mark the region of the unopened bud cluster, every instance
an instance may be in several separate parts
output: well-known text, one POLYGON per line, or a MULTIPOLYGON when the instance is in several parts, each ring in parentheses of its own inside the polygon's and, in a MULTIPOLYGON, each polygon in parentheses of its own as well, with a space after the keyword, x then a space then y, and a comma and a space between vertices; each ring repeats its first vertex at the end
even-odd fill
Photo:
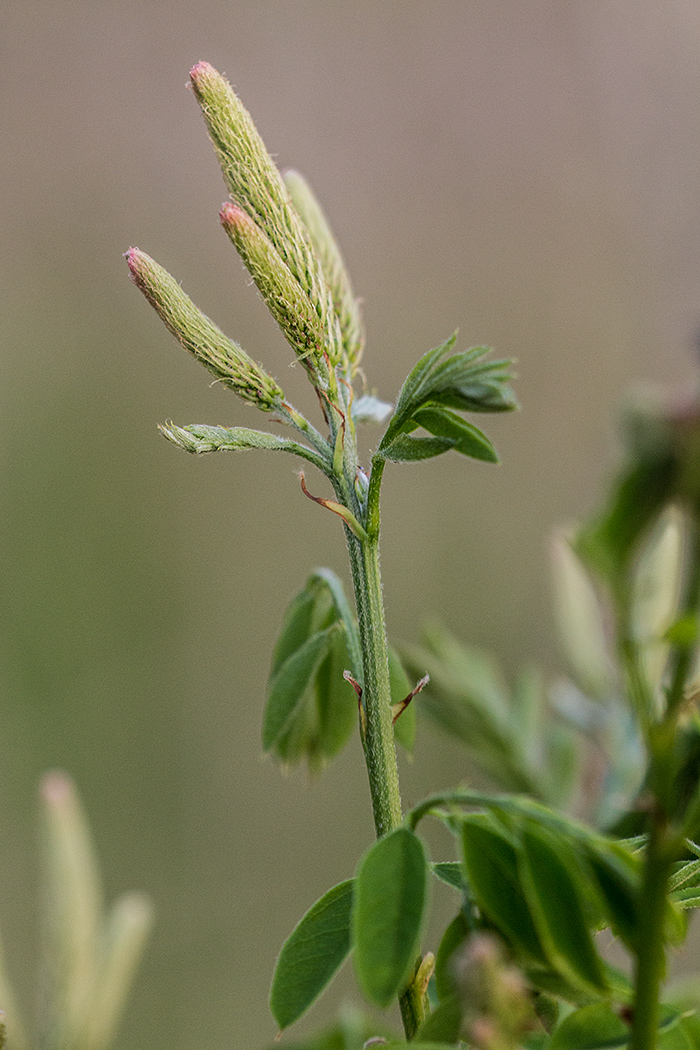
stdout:
POLYGON ((171 275, 145 253, 133 247, 126 254, 129 269, 133 280, 157 312, 167 327, 187 350, 191 352, 221 382, 237 392, 240 397, 267 412, 279 407, 283 398, 283 392, 274 379, 250 358, 237 343, 231 340, 198 309, 171 275))
MULTIPOLYGON (((220 221, 252 277, 262 297, 296 355, 302 361, 314 386, 334 404, 339 381, 349 383, 356 373, 364 342, 360 312, 336 242, 325 218, 307 183, 296 172, 283 179, 266 149, 251 118, 226 80, 209 63, 200 62, 189 73, 231 197, 221 208, 220 221)), ((215 376, 246 400, 265 410, 279 409, 284 395, 275 381, 197 309, 167 272, 137 248, 126 253, 133 278, 171 331, 215 376)))

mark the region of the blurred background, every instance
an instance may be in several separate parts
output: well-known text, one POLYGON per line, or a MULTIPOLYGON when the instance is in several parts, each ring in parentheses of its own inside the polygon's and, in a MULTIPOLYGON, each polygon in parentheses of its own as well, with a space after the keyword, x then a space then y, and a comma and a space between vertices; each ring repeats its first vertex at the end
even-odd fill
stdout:
MULTIPOLYGON (((460 347, 487 342, 517 359, 522 414, 486 421, 503 459, 497 469, 454 457, 386 470, 382 560, 388 621, 394 641, 417 641, 424 621, 439 618, 462 637, 494 651, 510 671, 532 662, 554 676, 560 667, 550 611, 547 547, 552 526, 588 513, 617 457, 616 413, 628 389, 641 381, 696 382, 695 337, 700 314, 700 7, 691 0, 347 0, 343 3, 258 0, 4 0, 0 6, 3 249, 0 378, 0 918, 11 971, 26 1001, 36 963, 36 784, 44 769, 62 766, 75 777, 93 825, 109 894, 142 887, 156 900, 157 923, 118 1044, 138 1050, 184 1044, 202 1050, 263 1045, 275 1035, 266 995, 277 951, 294 923, 329 885, 349 876, 373 833, 359 747, 355 745, 315 782, 302 771, 286 778, 261 756, 259 727, 269 656, 287 602, 317 564, 347 575, 340 525, 302 496, 291 459, 266 455, 187 457, 158 437, 161 420, 256 425, 254 412, 208 382, 207 374, 183 353, 129 282, 122 252, 136 244, 165 264, 204 311, 279 378, 291 400, 313 411, 303 378, 217 222, 224 186, 186 78, 191 64, 204 58, 228 75, 280 165, 302 169, 323 201, 366 309, 368 383, 389 400, 418 356, 460 326, 460 347)), ((407 803, 465 776, 460 754, 427 727, 402 781, 407 803)), ((348 973, 299 1031, 328 1018, 354 985, 348 973)))

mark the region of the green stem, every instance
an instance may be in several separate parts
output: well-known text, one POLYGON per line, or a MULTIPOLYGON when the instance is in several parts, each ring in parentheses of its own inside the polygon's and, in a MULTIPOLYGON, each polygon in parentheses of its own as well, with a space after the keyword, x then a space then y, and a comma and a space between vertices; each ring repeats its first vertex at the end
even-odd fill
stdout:
MULTIPOLYGON (((683 605, 683 616, 696 617, 700 603, 700 532, 696 514, 692 514, 689 524, 690 535, 688 545, 688 580, 683 605)), ((696 646, 692 644, 683 644, 675 648, 672 657, 671 681, 667 698, 668 717, 676 716, 683 699, 684 688, 696 654, 696 646)))
POLYGON ((401 825, 402 815, 392 720, 387 641, 380 579, 378 541, 369 539, 362 541, 350 534, 348 539, 357 607, 363 669, 364 748, 376 832, 378 839, 401 825))
MULTIPOLYGON (((637 954, 632 1036, 629 1050, 655 1050, 658 1035, 660 990, 665 973, 665 952, 664 919, 672 864, 682 854, 683 836, 668 823, 674 783, 674 753, 678 722, 685 686, 694 656, 694 646, 682 644, 674 649, 671 660, 671 681, 666 698, 666 708, 662 721, 648 728, 648 744, 650 759, 651 817, 640 901, 640 915, 644 918, 637 954)), ((689 561, 686 590, 683 603, 683 615, 695 616, 700 602, 700 531, 694 517, 690 523, 689 561)), ((688 812, 679 815, 687 820, 688 812)))
POLYGON ((632 1034, 629 1050, 655 1050, 658 1035, 660 992, 665 973, 664 919, 667 900, 667 887, 673 861, 676 857, 676 844, 670 839, 664 813, 658 812, 653 814, 647 851, 640 901, 640 915, 644 917, 636 963, 632 1034))
MULTIPOLYGON (((362 654, 362 707, 364 715, 362 725, 363 745, 370 790, 376 835, 379 839, 401 825, 403 818, 392 720, 387 638, 379 561, 379 487, 377 478, 368 498, 367 524, 372 530, 366 538, 359 539, 346 527, 346 535, 352 571, 362 654)), ((421 1008, 410 988, 398 997, 406 1039, 414 1037, 420 1022, 421 1008)))

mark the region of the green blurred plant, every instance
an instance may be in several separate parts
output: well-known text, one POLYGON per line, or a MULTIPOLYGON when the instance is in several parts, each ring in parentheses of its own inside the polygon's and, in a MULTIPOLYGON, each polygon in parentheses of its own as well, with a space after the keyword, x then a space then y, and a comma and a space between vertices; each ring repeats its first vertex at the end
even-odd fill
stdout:
POLYGON ((152 920, 151 902, 141 893, 125 893, 105 912, 99 872, 89 828, 74 786, 65 773, 54 771, 44 777, 40 790, 42 837, 42 901, 37 1025, 34 1031, 27 1028, 5 969, 4 953, 0 944, 0 999, 7 1019, 8 1043, 11 1050, 105 1050, 112 1044, 152 920))
POLYGON ((693 686, 700 594, 700 420, 696 400, 681 410, 661 408, 632 414, 629 461, 601 513, 588 525, 555 541, 559 617, 576 683, 550 695, 530 670, 509 691, 493 663, 435 628, 404 657, 418 684, 411 685, 386 633, 379 568, 380 488, 386 464, 422 461, 452 450, 479 461, 496 462, 493 444, 464 414, 513 410, 509 361, 493 361, 485 347, 456 351, 455 335, 421 357, 390 407, 367 391, 359 363, 365 346, 361 315, 336 242, 309 185, 295 172, 281 177, 235 93, 211 66, 200 62, 190 75, 232 199, 221 208, 221 222, 308 377, 320 406, 320 430, 289 403, 277 381, 199 311, 169 274, 136 247, 126 253, 131 276, 182 345, 242 398, 296 433, 291 437, 240 427, 163 424, 163 436, 192 454, 259 448, 289 452, 313 464, 329 483, 333 496, 312 495, 301 473, 302 492, 342 520, 349 556, 355 603, 348 602, 340 579, 328 569, 316 569, 288 608, 273 656, 263 723, 263 747, 285 766, 305 761, 317 769, 340 751, 357 725, 365 756, 377 840, 360 859, 355 875, 329 890, 304 916, 281 949, 272 984, 270 1007, 281 1030, 303 1016, 351 952, 359 986, 369 1004, 386 1009, 398 996, 405 1037, 392 1040, 373 1022, 348 1013, 333 1030, 301 1045, 309 1050, 351 1049, 380 1043, 427 1048, 465 1044, 489 1050, 615 1047, 698 1046, 700 1038, 686 1007, 660 1001, 666 949, 686 936, 686 911, 700 903, 700 792, 697 788, 700 733, 693 686), (399 793, 395 740, 411 749, 415 730, 412 701, 422 691, 423 708, 461 743, 489 784, 432 795, 404 814, 399 793), (433 953, 420 950, 431 879, 456 893, 456 914, 433 953), (432 863, 417 829, 430 815, 454 835, 457 859, 432 863), (633 980, 606 962, 595 935, 607 927, 633 960, 633 980), (365 472, 359 461, 355 427, 364 422, 387 423, 365 472), (589 824, 562 809, 585 804, 589 824), (583 737, 590 741, 587 760, 578 762, 583 737))

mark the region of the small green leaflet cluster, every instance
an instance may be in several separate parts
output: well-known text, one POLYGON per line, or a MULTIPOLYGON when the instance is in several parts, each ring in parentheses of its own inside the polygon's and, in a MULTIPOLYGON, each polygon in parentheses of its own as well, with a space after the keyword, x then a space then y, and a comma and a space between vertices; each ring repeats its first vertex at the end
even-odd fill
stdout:
MULTIPOLYGON (((453 409, 464 412, 500 412, 517 408, 517 402, 508 384, 511 361, 485 361, 489 348, 477 347, 445 357, 455 347, 456 333, 448 340, 424 355, 405 380, 386 430, 373 457, 373 466, 387 461, 416 462, 453 450, 471 458, 494 463, 499 461, 494 446, 481 430, 458 415, 453 409), (419 427, 429 432, 427 437, 410 436, 419 427)), ((280 402, 276 411, 280 421, 289 424, 313 442, 314 448, 273 434, 242 427, 229 428, 199 424, 180 427, 169 421, 158 428, 167 439, 190 453, 201 454, 218 451, 243 451, 256 448, 290 452, 312 463, 334 482, 337 468, 332 445, 288 404, 280 402)), ((355 423, 382 423, 391 410, 391 406, 365 394, 352 404, 352 417, 355 423)), ((362 507, 347 508, 357 513, 362 507)))
POLYGON ((512 361, 485 361, 489 348, 475 347, 442 360, 455 346, 456 332, 444 343, 426 353, 409 374, 400 392, 393 416, 377 450, 376 457, 399 462, 408 462, 430 458, 452 449, 470 457, 496 463, 498 458, 492 443, 478 428, 462 419, 456 412, 497 412, 515 409, 517 403, 508 383, 512 361), (433 436, 420 438, 409 435, 420 426, 433 436))
POLYGON ((271 1009, 280 1028, 286 1028, 300 1017, 329 983, 349 953, 353 951, 357 977, 367 998, 380 1007, 387 1007, 396 995, 407 986, 415 965, 427 896, 428 863, 421 840, 407 828, 401 827, 372 845, 360 862, 356 878, 342 883, 326 893, 303 918, 283 947, 278 960, 271 991, 271 1009))
MULTIPOLYGON (((304 588, 293 600, 286 611, 281 631, 273 653, 262 732, 264 751, 272 753, 283 765, 294 765, 304 759, 315 769, 339 753, 347 743, 358 721, 358 697, 353 687, 344 677, 346 670, 362 688, 362 664, 357 624, 338 577, 330 569, 319 569, 310 576, 304 588)), ((390 651, 390 671, 393 703, 399 703, 409 695, 411 688, 397 655, 390 651)), ((415 712, 410 704, 395 722, 395 737, 410 753, 415 740, 415 712)))
MULTIPOLYGON (((325 988, 351 952, 358 981, 368 1000, 383 1008, 409 986, 415 974, 420 938, 426 915, 428 873, 460 893, 461 907, 442 937, 436 957, 433 1012, 426 1018, 412 1046, 428 1042, 453 1045, 459 1040, 467 1007, 455 976, 453 958, 479 929, 496 930, 540 997, 535 999, 537 1012, 551 1036, 546 1042, 547 1050, 586 1050, 603 1044, 572 1041, 573 1033, 615 1018, 614 1004, 629 1004, 633 990, 624 975, 605 962, 596 950, 595 933, 608 926, 632 954, 638 948, 641 842, 625 843, 605 836, 525 797, 465 791, 448 793, 428 799, 408 815, 407 824, 375 843, 361 860, 355 877, 332 888, 310 909, 289 937, 279 956, 271 990, 271 1011, 282 1030, 298 1020, 325 988), (412 829, 429 812, 443 819, 460 845, 461 861, 429 864, 423 844, 412 829), (557 1000, 565 1000, 577 1007, 559 1026, 557 1000), (464 807, 479 808, 479 812, 458 812, 464 807)), ((700 903, 700 861, 692 858, 675 865, 672 898, 667 911, 667 936, 678 944, 686 932, 682 910, 700 903)), ((689 851, 697 856, 700 850, 689 842, 689 851)), ((662 1025, 670 1025, 668 1010, 662 1025)))

